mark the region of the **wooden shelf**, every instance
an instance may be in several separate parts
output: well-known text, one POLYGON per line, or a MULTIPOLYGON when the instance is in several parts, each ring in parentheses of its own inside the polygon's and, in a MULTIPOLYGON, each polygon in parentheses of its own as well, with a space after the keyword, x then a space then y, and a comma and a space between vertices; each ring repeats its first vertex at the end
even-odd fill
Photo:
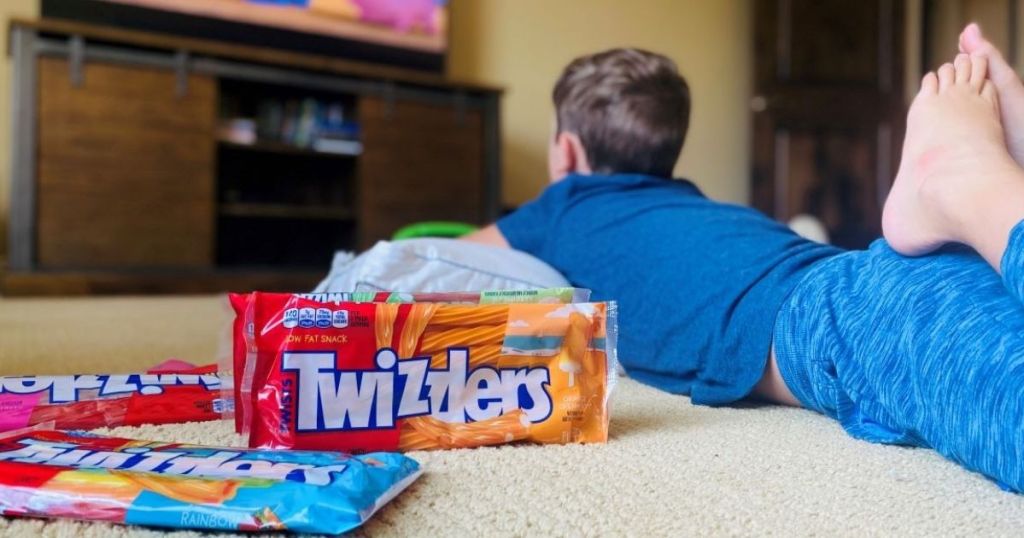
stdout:
POLYGON ((13 123, 23 135, 14 140, 11 206, 11 235, 7 274, 0 270, 0 294, 162 293, 231 290, 309 290, 325 274, 334 251, 367 248, 410 222, 433 220, 487 221, 496 216, 500 185, 499 91, 487 86, 458 82, 439 75, 279 50, 51 20, 12 20, 9 24, 15 91, 13 123), (342 104, 348 121, 359 124, 360 155, 334 153, 261 140, 246 145, 220 139, 220 119, 259 117, 261 100, 308 99, 342 104), (68 72, 83 75, 75 92, 68 92, 68 72), (86 53, 66 39, 70 35, 85 41, 86 53))
POLYGON ((313 288, 323 277, 327 270, 323 269, 298 269, 264 268, 195 270, 170 269, 166 270, 149 270, 45 271, 0 273, 0 291, 6 296, 109 294, 149 294, 212 293, 230 291, 244 292, 254 290, 288 292, 304 292, 313 288))
POLYGON ((348 208, 333 206, 306 206, 286 204, 260 203, 225 203, 220 205, 220 214, 224 216, 250 218, 271 218, 317 220, 349 221, 354 219, 354 212, 348 208))
POLYGON ((301 147, 285 143, 268 141, 260 141, 250 144, 239 143, 221 138, 217 142, 223 147, 239 150, 305 157, 321 157, 349 159, 360 155, 362 151, 356 152, 346 152, 324 151, 301 147))

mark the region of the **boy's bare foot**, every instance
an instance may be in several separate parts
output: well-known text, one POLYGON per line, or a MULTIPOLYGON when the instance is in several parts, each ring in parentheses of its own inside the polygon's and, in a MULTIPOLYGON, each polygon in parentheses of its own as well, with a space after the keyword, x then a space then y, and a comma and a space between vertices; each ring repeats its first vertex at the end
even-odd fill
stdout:
MULTIPOLYGON (((908 113, 906 138, 899 170, 883 210, 883 232, 890 245, 904 255, 922 255, 950 242, 965 242, 980 250, 977 230, 989 227, 983 222, 993 198, 1024 189, 1024 175, 1006 150, 995 87, 986 80, 985 58, 959 54, 953 64, 944 64, 937 72, 926 75, 908 113)), ((996 234, 987 233, 982 240, 990 242, 996 234)), ((1001 246, 1005 249, 1005 235, 1001 246)))
POLYGON ((1024 166, 1024 84, 1014 70, 1006 61, 998 49, 984 37, 979 26, 971 22, 959 36, 959 50, 974 57, 983 57, 987 60, 988 79, 993 83, 998 94, 1001 118, 1008 150, 1017 163, 1024 166))

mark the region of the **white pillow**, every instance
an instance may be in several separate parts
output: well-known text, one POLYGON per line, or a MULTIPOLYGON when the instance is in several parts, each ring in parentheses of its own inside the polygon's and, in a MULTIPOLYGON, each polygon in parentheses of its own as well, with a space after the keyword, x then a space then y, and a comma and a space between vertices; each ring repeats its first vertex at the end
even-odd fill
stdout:
POLYGON ((531 289, 569 286, 567 280, 549 265, 527 254, 513 250, 453 239, 423 238, 397 241, 380 241, 371 249, 357 256, 347 252, 336 252, 330 272, 313 292, 339 292, 403 291, 408 292, 470 291, 509 289, 531 289))

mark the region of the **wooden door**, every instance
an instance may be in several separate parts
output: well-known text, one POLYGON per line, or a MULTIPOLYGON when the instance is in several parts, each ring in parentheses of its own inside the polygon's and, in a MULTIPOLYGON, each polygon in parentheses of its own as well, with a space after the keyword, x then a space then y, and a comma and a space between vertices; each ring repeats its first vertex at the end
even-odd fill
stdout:
POLYGON ((752 194, 755 207, 784 222, 799 214, 812 214, 824 223, 834 244, 853 248, 862 247, 881 234, 880 212, 897 166, 904 127, 903 56, 903 28, 904 2, 900 0, 759 0, 755 3, 755 96, 750 104, 754 112, 754 162, 752 194))
POLYGON ((39 61, 37 264, 42 269, 123 269, 211 267, 213 258, 214 189, 213 184, 215 150, 213 132, 216 119, 216 83, 211 77, 190 75, 185 96, 179 96, 176 75, 171 71, 89 62, 85 64, 81 86, 71 84, 68 60, 43 57, 39 61))
POLYGON ((391 101, 377 97, 364 97, 359 104, 359 116, 364 149, 359 161, 359 246, 366 249, 378 240, 387 239, 403 225, 430 220, 447 220, 481 224, 485 216, 483 134, 482 113, 477 109, 457 110, 455 106, 405 101, 391 101))

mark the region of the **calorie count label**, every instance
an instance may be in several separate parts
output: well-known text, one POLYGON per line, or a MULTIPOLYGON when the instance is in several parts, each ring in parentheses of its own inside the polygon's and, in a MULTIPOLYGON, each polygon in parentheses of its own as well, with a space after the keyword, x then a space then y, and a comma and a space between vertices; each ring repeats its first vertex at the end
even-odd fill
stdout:
POLYGON ((302 308, 289 308, 284 311, 283 320, 283 326, 288 329, 297 328, 318 328, 322 329, 333 328, 345 328, 349 326, 349 315, 348 311, 343 309, 337 310, 332 310, 328 308, 320 308, 304 307, 302 308))

